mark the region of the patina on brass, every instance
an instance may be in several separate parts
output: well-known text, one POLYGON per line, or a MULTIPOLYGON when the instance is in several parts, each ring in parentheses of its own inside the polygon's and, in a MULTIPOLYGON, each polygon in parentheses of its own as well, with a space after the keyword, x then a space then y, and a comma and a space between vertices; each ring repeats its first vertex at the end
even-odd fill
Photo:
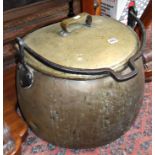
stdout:
MULTIPOLYGON (((25 52, 25 58, 26 66, 29 70, 33 78, 32 86, 23 88, 20 83, 21 68, 21 64, 18 65, 17 76, 17 81, 18 101, 23 114, 26 120, 36 134, 51 143, 59 146, 73 148, 88 148, 100 146, 111 142, 119 137, 130 127, 138 112, 143 99, 144 85, 144 78, 143 65, 141 57, 136 60, 135 64, 138 71, 137 75, 129 80, 118 82, 110 76, 98 76, 71 74, 55 70, 46 66, 25 52)), ((138 40, 135 34, 131 29, 116 21, 107 17, 99 17, 93 16, 92 25, 89 27, 84 24, 81 24, 82 20, 78 20, 77 23, 71 20, 68 25, 68 22, 66 25, 69 30, 66 29, 65 35, 61 35, 62 28, 60 27, 60 23, 45 27, 32 33, 25 37, 25 42, 34 50, 47 59, 64 66, 69 67, 92 69, 108 67, 124 75, 130 72, 127 62, 137 51, 139 46, 138 40), (72 26, 73 26, 71 29, 67 26, 72 26)), ((67 22, 65 21, 61 25, 67 22)))
MULTIPOLYGON (((129 59, 132 56, 136 53, 139 47, 139 44, 136 33, 130 28, 119 22, 113 19, 106 17, 92 16, 92 25, 89 27, 83 24, 84 22, 83 14, 82 19, 78 19, 78 24, 73 23, 73 19, 68 21, 72 23, 73 28, 68 28, 68 31, 73 31, 64 37, 59 34, 62 30, 61 25, 66 25, 62 27, 64 27, 70 25, 66 21, 48 26, 35 31, 28 35, 24 39, 25 43, 32 49, 48 60, 67 67, 71 67, 85 69, 108 68, 108 67, 116 71, 122 69, 129 59), (115 43, 111 41, 115 38, 115 43)), ((39 71, 49 74, 55 75, 58 77, 77 78, 81 78, 81 75, 69 75, 65 73, 56 71, 44 65, 35 59, 26 52, 25 55, 25 61, 30 65, 35 68, 39 71)))
POLYGON ((18 78, 17 80, 18 96, 18 100, 23 114, 26 120, 36 134, 42 138, 53 144, 65 147, 74 148, 87 148, 99 146, 106 144, 114 140, 123 134, 131 125, 137 114, 141 104, 143 98, 144 82, 143 69, 142 71, 143 65, 141 59, 136 62, 139 72, 137 76, 130 80, 120 83, 109 77, 93 80, 72 80, 59 78, 55 78, 51 76, 46 75, 34 70, 33 72, 34 76, 34 82, 31 88, 25 89, 21 87, 18 78))

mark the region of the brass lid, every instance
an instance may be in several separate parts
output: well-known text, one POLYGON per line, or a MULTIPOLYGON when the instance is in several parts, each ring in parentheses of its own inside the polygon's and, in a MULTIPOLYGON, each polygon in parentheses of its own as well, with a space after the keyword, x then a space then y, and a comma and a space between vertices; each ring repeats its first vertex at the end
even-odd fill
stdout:
MULTIPOLYGON (((79 22, 73 22, 84 15, 84 14, 80 15, 68 20, 65 20, 61 23, 53 24, 37 30, 29 34, 24 38, 24 42, 33 50, 48 60, 60 65, 67 67, 72 67, 74 68, 87 69, 110 68, 116 71, 122 68, 126 64, 130 57, 132 57, 138 51, 139 44, 136 33, 132 29, 117 21, 111 18, 102 16, 92 16, 92 25, 88 26, 79 22), (62 27, 66 31, 66 32, 62 31, 62 27)), ((53 72, 53 69, 50 68, 39 62, 33 58, 27 52, 25 55, 25 59, 28 64, 41 71, 47 73, 53 72)))

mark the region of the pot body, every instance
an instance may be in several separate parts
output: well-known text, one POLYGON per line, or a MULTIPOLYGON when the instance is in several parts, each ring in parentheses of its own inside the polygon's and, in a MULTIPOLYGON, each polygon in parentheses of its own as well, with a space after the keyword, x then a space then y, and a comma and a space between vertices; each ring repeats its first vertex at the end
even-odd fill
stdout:
MULTIPOLYGON (((138 70, 139 71, 137 75, 131 79, 123 82, 118 82, 109 76, 102 78, 90 80, 73 80, 54 77, 44 74, 32 69, 33 73, 33 85, 29 88, 22 88, 20 85, 20 80, 19 76, 20 68, 17 72, 17 81, 18 101, 25 119, 35 133, 42 138, 53 144, 64 147, 75 148, 88 148, 100 146, 109 143, 122 135, 130 127, 138 112, 143 99, 144 85, 144 79, 143 64, 140 57, 135 63, 138 70)), ((121 74, 124 74, 130 71, 127 67, 121 74)))

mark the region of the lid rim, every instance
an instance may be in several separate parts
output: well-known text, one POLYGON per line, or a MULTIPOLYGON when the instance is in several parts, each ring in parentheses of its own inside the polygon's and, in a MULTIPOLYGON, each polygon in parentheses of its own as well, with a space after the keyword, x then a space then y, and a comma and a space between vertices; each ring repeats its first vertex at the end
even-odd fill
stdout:
POLYGON ((36 59, 38 60, 45 65, 49 67, 65 73, 83 75, 88 75, 92 76, 93 75, 97 75, 95 76, 106 74, 106 75, 110 75, 115 79, 118 81, 123 81, 128 80, 132 78, 137 75, 138 72, 136 68, 134 63, 135 59, 137 59, 142 55, 138 55, 138 52, 130 58, 128 62, 128 65, 131 69, 133 71, 125 75, 122 75, 114 71, 114 70, 110 68, 106 68, 90 69, 84 69, 69 67, 67 67, 60 65, 48 60, 45 58, 41 56, 34 51, 24 43, 21 44, 25 47, 22 48, 24 49, 32 56, 36 59))
MULTIPOLYGON (((136 44, 134 44, 134 47, 137 47, 133 56, 129 57, 129 59, 127 63, 131 70, 131 72, 124 75, 119 74, 112 69, 110 68, 105 68, 101 66, 101 68, 91 69, 86 69, 73 67, 65 67, 65 65, 59 65, 62 63, 54 63, 53 61, 49 61, 46 56, 42 56, 35 52, 36 50, 34 51, 27 46, 22 39, 19 39, 18 42, 19 47, 20 51, 20 56, 23 58, 20 60, 23 60, 25 59, 21 56, 24 56, 24 51, 26 50, 32 57, 33 55, 32 60, 36 58, 36 60, 40 60, 37 62, 40 62, 47 66, 62 72, 71 74, 86 75, 95 75, 108 74, 112 76, 118 80, 118 81, 122 81, 127 80, 135 76, 137 73, 138 72, 134 62, 142 56, 141 50, 144 46, 146 38, 144 27, 144 26, 140 20, 135 16, 133 14, 133 16, 137 22, 141 29, 142 36, 141 40, 141 44, 138 48, 139 43, 136 38, 137 38, 137 34, 135 40, 136 44)), ((131 43, 133 43, 134 42, 130 42, 129 47, 131 43)), ((35 36, 33 34, 33 36, 32 38, 35 36)), ((127 41, 126 39, 125 37, 125 41, 127 41)), ((113 60, 115 61, 115 57, 113 60)), ((126 63, 125 61, 123 65, 126 63)), ((30 42, 31 40, 31 39, 29 40, 30 42)), ((123 48, 126 49, 126 48, 127 47, 123 48)), ((25 64, 24 62, 23 66, 25 64)), ((115 55, 117 54, 116 52, 115 55)), ((87 66, 85 67, 87 68, 87 66)), ((135 36, 135 33, 134 34, 135 36)), ((33 42, 33 39, 32 40, 33 42)), ((53 58, 53 55, 52 56, 53 58)), ((28 61, 28 58, 27 59, 28 61)), ((30 62, 31 64, 31 61, 30 62)), ((64 75, 65 77, 65 74, 64 75)))
POLYGON ((134 31, 130 28, 119 22, 112 19, 107 18, 103 17, 94 17, 94 23, 92 23, 96 26, 88 29, 83 28, 75 31, 66 37, 61 37, 58 32, 61 30, 60 23, 50 25, 46 27, 39 29, 32 33, 25 36, 24 41, 29 47, 48 60, 54 62, 63 66, 77 68, 81 68, 85 69, 86 68, 91 69, 102 68, 107 67, 113 69, 119 67, 120 65, 119 63, 123 61, 126 63, 131 56, 137 52, 138 46, 137 36, 134 31), (116 42, 111 41, 114 37, 116 42), (109 27, 110 22, 112 26, 109 27), (125 36, 128 35, 128 37, 125 36), (122 30, 123 27, 123 32, 122 30))

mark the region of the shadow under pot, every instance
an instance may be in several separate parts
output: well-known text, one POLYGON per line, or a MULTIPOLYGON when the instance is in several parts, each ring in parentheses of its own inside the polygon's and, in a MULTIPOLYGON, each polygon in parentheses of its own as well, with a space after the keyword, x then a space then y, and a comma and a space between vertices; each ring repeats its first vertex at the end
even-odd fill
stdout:
POLYGON ((102 16, 91 16, 85 12, 72 18, 66 19, 61 22, 44 27, 29 34, 22 39, 17 37, 19 60, 17 72, 17 82, 18 102, 24 117, 27 122, 32 129, 38 136, 51 143, 62 147, 73 148, 90 148, 108 144, 121 136, 125 131, 129 129, 139 110, 143 100, 144 84, 144 78, 143 63, 141 55, 141 51, 145 42, 145 33, 144 28, 140 20, 133 14, 133 16, 139 25, 142 31, 141 44, 135 32, 129 27, 111 18, 102 16))

